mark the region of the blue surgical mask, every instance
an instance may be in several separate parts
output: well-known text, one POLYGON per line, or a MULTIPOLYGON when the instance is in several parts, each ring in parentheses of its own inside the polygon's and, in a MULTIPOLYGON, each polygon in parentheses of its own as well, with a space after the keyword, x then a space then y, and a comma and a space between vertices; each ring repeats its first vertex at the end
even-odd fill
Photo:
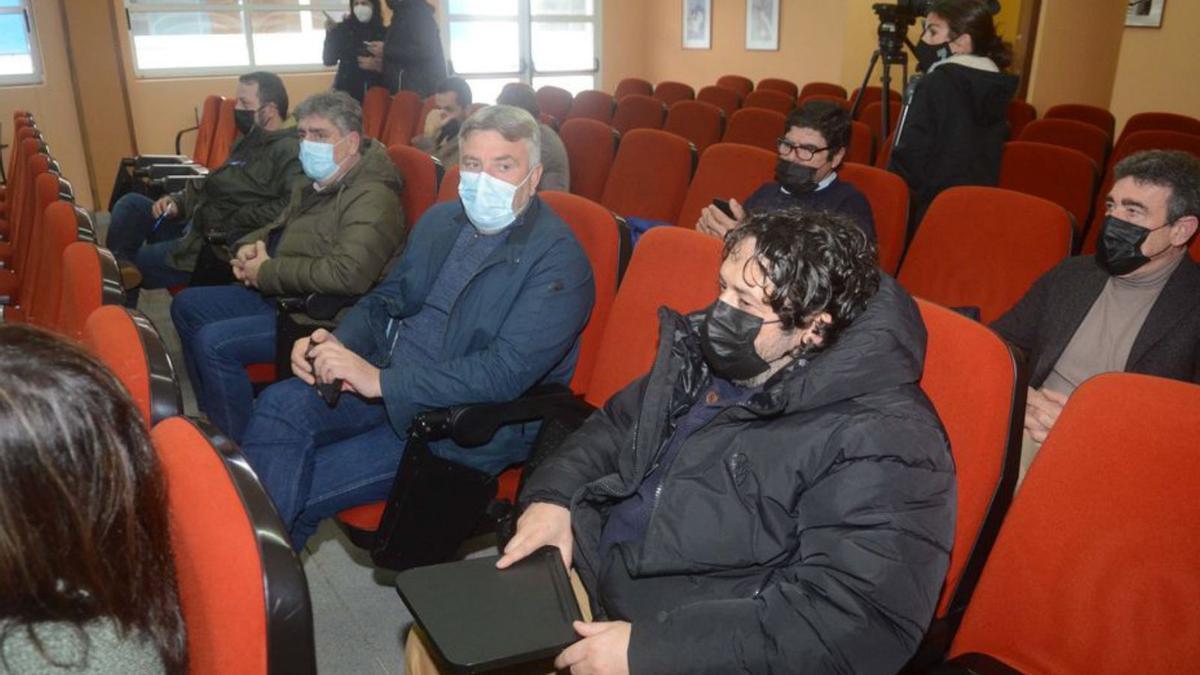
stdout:
POLYGON ((460 173, 459 194, 468 218, 477 230, 484 234, 496 234, 509 226, 517 219, 513 208, 513 200, 517 190, 532 176, 532 171, 516 186, 483 172, 470 172, 464 171, 460 173))
POLYGON ((334 150, 342 141, 335 143, 325 143, 303 140, 300 144, 299 158, 304 172, 309 178, 319 183, 325 181, 335 174, 340 165, 334 160, 334 150))

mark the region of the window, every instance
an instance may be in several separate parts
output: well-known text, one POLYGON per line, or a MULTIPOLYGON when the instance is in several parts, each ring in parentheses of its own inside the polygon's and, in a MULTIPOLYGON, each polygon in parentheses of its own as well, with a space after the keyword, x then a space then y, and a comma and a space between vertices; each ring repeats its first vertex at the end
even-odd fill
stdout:
POLYGON ((442 0, 448 8, 447 29, 450 61, 455 72, 470 83, 475 102, 492 103, 505 84, 517 81, 528 83, 535 88, 554 84, 574 92, 595 88, 599 59, 599 0, 442 0))
POLYGON ((136 72, 143 76, 241 73, 252 68, 269 68, 275 71, 315 70, 321 68, 326 16, 341 21, 349 5, 342 0, 125 0, 126 15, 133 46, 136 72))
POLYGON ((29 6, 29 0, 0 0, 0 85, 34 84, 42 82, 40 59, 36 45, 36 34, 34 30, 32 13, 29 6))

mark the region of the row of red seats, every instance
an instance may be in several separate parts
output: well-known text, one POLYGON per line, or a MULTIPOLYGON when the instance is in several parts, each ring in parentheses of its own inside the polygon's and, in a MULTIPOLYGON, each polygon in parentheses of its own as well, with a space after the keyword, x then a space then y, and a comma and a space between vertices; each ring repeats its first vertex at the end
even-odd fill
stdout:
MULTIPOLYGON (((1044 559, 1029 566, 1046 576, 1030 584, 1014 575, 1034 552, 1024 532, 1033 530, 1067 546, 1096 535, 1091 529, 1071 528, 1073 510, 1062 512, 1052 502, 1065 494, 1084 494, 1089 506, 1116 515, 1137 492, 1123 486, 1115 503, 1105 503, 1091 488, 1091 482, 1072 476, 1072 462, 1098 443, 1084 419, 1103 415, 1109 435, 1103 438, 1100 457, 1124 457, 1142 424, 1123 404, 1113 415, 1097 406, 1115 407, 1113 388, 1151 398, 1168 390, 1192 403, 1200 400, 1200 387, 1136 376, 1112 375, 1085 385, 1062 418, 1071 422, 1056 429, 1046 446, 1056 459, 1039 459, 1029 474, 1040 476, 1016 498, 1010 519, 1004 520, 1015 486, 1025 382, 1008 347, 987 328, 929 302, 917 301, 930 334, 922 385, 945 423, 958 473, 958 516, 951 560, 926 649, 935 657, 985 648, 1000 658, 1023 665, 1038 662, 1040 642, 1022 639, 997 643, 997 636, 1024 635, 1019 624, 996 633, 996 624, 1025 609, 1012 607, 1011 598, 1029 595, 1031 587, 1043 588, 1028 599, 1031 605, 1069 610, 1053 603, 1052 587, 1067 582, 1073 572, 1044 559), (965 615, 963 629, 955 638, 955 628, 965 615), (1020 661, 1032 649, 1031 661, 1020 661)), ((617 224, 610 212, 581 198, 548 192, 545 200, 571 224, 597 270, 597 307, 586 329, 572 389, 592 406, 597 406, 649 368, 655 349, 657 308, 666 305, 683 312, 698 310, 714 300, 722 247, 718 240, 679 228, 658 228, 644 235, 623 276, 613 275, 615 251, 617 224)), ((1058 656, 1062 672, 1080 672, 1098 664, 1098 652, 1067 647, 1058 656)), ((1124 625, 1132 621, 1119 606, 1077 627, 1089 639, 1102 634, 1115 622, 1124 625)), ((356 508, 342 514, 342 520, 359 528, 373 529, 383 508, 382 504, 356 508)), ((1194 543, 1183 553, 1155 549, 1164 564, 1179 567, 1197 551, 1194 543)), ((1197 464, 1178 444, 1165 443, 1154 452, 1172 451, 1172 466, 1197 464)), ((1171 420, 1168 433, 1193 430, 1198 411, 1179 406, 1187 421, 1171 420)), ((1189 649, 1154 656, 1157 664, 1183 663, 1189 649)), ((1176 507, 1167 500, 1154 500, 1165 515, 1176 507)), ((517 480, 510 475, 500 483, 510 490, 517 480)), ((1106 461, 1094 455, 1086 461, 1102 467, 1106 461)))
POLYGON ((125 386, 148 425, 167 480, 172 537, 181 607, 187 628, 189 672, 211 674, 234 672, 259 673, 280 672, 315 673, 311 605, 302 567, 287 542, 287 534, 266 493, 235 446, 206 424, 182 418, 182 396, 165 343, 151 322, 138 311, 126 308, 116 261, 108 250, 98 247, 90 213, 75 204, 73 194, 32 115, 20 110, 14 114, 15 139, 8 159, 13 173, 0 198, 1 255, 6 265, 0 272, 0 295, 8 296, 0 321, 31 323, 78 341, 107 365, 125 386))

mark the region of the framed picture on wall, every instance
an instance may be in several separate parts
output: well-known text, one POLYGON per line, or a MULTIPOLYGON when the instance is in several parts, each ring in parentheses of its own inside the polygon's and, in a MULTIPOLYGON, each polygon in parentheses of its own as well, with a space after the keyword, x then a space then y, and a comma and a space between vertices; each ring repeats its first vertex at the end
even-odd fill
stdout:
POLYGON ((1140 27, 1161 27, 1165 0, 1128 0, 1128 7, 1125 25, 1140 27))
POLYGON ((682 0, 683 8, 683 49, 709 49, 711 45, 711 0, 682 0))
POLYGON ((746 50, 779 50, 779 24, 780 0, 746 0, 746 50))

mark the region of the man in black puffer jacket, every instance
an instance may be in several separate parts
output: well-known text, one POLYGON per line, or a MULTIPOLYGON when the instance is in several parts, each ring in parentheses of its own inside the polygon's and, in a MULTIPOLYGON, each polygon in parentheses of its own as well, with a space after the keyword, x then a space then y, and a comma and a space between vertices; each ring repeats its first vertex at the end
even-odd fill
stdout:
POLYGON ((598 621, 577 627, 582 639, 561 653, 555 665, 579 672, 686 673, 894 673, 913 655, 933 615, 952 546, 956 489, 953 463, 940 419, 918 386, 927 336, 915 303, 892 279, 877 272, 874 251, 861 230, 843 216, 789 209, 753 215, 727 238, 718 303, 687 317, 662 309, 658 354, 651 372, 614 396, 532 474, 520 499, 527 507, 499 565, 505 567, 543 545, 557 545, 580 574, 598 621))

